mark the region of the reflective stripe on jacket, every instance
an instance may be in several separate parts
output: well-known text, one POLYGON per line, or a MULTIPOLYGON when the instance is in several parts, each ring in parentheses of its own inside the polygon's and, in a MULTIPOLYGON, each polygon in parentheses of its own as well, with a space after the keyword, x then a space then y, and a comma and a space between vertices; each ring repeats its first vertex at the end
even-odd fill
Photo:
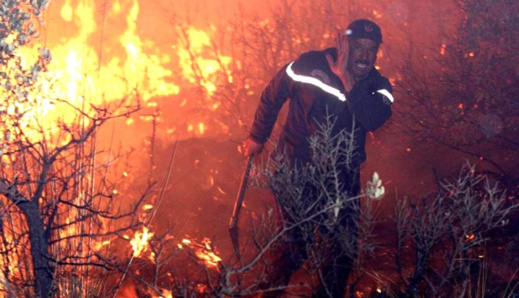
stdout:
POLYGON ((256 142, 264 144, 271 134, 281 108, 286 101, 290 99, 287 118, 280 136, 278 149, 286 152, 290 161, 297 160, 304 163, 310 161, 312 154, 307 139, 318 129, 319 125, 325 123, 327 115, 334 117, 335 121, 333 132, 335 134, 343 129, 351 130, 354 126, 355 130, 354 138, 356 146, 355 153, 355 166, 359 165, 366 159, 365 148, 366 132, 375 130, 383 125, 391 117, 391 105, 393 101, 392 88, 388 79, 382 76, 376 69, 372 70, 366 79, 356 83, 350 92, 346 92, 340 80, 330 69, 325 55, 329 54, 336 59, 336 48, 330 48, 323 51, 313 51, 302 54, 299 58, 283 67, 274 77, 263 91, 253 124, 250 136, 256 142))

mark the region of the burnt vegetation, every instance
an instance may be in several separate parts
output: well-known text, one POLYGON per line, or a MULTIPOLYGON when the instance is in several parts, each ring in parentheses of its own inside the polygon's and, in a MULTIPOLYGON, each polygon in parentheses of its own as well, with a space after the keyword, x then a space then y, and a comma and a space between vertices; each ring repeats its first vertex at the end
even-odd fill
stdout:
MULTIPOLYGON (((277 70, 306 50, 333 46, 335 34, 352 18, 376 19, 383 31, 384 43, 377 64, 395 87, 394 115, 388 126, 368 136, 368 162, 361 172, 362 182, 376 170, 385 185, 385 197, 373 199, 369 188, 361 194, 359 241, 354 273, 348 284, 349 296, 361 293, 375 297, 513 297, 518 294, 519 240, 517 201, 519 193, 519 106, 519 36, 519 2, 503 0, 381 1, 375 5, 357 1, 283 1, 263 15, 237 12, 232 21, 219 23, 211 31, 211 41, 197 49, 188 30, 197 26, 176 15, 173 23, 175 39, 179 41, 192 71, 190 78, 176 77, 179 93, 154 99, 155 105, 142 105, 141 90, 130 85, 116 101, 103 105, 83 94, 86 104, 79 104, 69 98, 52 96, 53 84, 42 85, 53 51, 33 48, 37 57, 28 65, 18 52, 38 39, 48 1, 2 1, 0 12, 0 289, 1 296, 120 297, 145 297, 254 296, 273 289, 261 289, 273 244, 291 227, 279 228, 271 188, 297 203, 301 184, 314 183, 312 173, 326 169, 339 151, 327 137, 325 126, 312 143, 324 168, 307 168, 273 177, 272 171, 278 162, 267 157, 276 142, 277 127, 265 154, 256 158, 240 224, 241 260, 235 257, 226 229, 245 159, 237 151, 238 144, 246 137, 261 90, 277 70), (34 109, 44 103, 67 106, 69 118, 59 117, 51 127, 34 109), (128 145, 113 146, 112 126, 122 128, 131 117, 136 123, 128 145), (190 127, 190 119, 204 119, 197 136, 190 127), (216 72, 205 73, 203 59, 214 60, 216 72)), ((330 255, 322 254, 327 239, 321 239, 308 250, 311 258, 293 279, 287 292, 308 297, 316 288, 320 278, 319 263, 330 255)), ((338 197, 324 187, 322 206, 293 205, 293 225, 308 226, 308 237, 314 236, 317 215, 333 213, 335 207, 347 204, 351 198, 338 197)), ((178 74, 180 59, 170 66, 178 74)), ((354 250, 346 238, 345 249, 354 250)))

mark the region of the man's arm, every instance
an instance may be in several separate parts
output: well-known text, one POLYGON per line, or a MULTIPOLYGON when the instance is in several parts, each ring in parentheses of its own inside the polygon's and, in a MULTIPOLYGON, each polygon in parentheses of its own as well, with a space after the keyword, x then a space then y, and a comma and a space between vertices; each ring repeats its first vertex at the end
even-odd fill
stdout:
POLYGON ((243 144, 245 151, 245 155, 248 155, 260 153, 263 148, 263 144, 267 141, 271 134, 281 108, 289 96, 290 92, 289 81, 286 74, 286 66, 284 66, 269 83, 262 93, 258 107, 256 111, 254 121, 252 125, 250 136, 243 144))
POLYGON ((374 76, 363 81, 354 86, 349 95, 347 103, 351 112, 355 115, 355 119, 360 123, 365 130, 370 131, 374 131, 383 125, 391 116, 391 105, 393 101, 392 89, 391 85, 387 79, 383 77, 377 72, 374 76))

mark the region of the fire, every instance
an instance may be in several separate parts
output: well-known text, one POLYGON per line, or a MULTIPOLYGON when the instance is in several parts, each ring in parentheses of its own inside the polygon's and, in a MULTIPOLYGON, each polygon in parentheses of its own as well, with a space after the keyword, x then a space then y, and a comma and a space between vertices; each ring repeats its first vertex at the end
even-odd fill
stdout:
POLYGON ((210 239, 206 238, 203 238, 202 243, 196 243, 189 239, 183 239, 182 244, 178 244, 179 248, 183 248, 185 246, 193 250, 196 257, 202 261, 206 267, 216 267, 217 269, 218 264, 222 259, 217 255, 212 246, 210 239))
POLYGON ((197 123, 199 124, 192 124, 188 125, 188 129, 187 127, 188 132, 192 132, 196 135, 204 135, 207 129, 205 124, 202 122, 197 123))
POLYGON ((148 295, 149 293, 150 297, 165 298, 173 298, 173 292, 170 290, 165 289, 161 289, 161 295, 158 295, 154 292, 150 290, 148 290, 148 295))
POLYGON ((445 55, 446 49, 446 45, 444 44, 443 43, 440 49, 440 55, 445 55))
MULTIPOLYGON (((217 85, 213 80, 215 75, 223 73, 227 75, 226 80, 232 83, 233 77, 225 70, 232 58, 212 52, 209 33, 193 28, 186 29, 189 48, 180 43, 168 46, 175 51, 164 52, 152 41, 143 38, 138 35, 137 22, 140 7, 138 0, 112 1, 106 8, 106 14, 111 17, 124 18, 124 26, 116 38, 100 42, 101 46, 92 45, 99 39, 99 32, 104 32, 103 23, 99 21, 100 9, 93 0, 78 1, 58 0, 52 4, 62 3, 57 16, 46 19, 45 24, 59 22, 59 32, 42 30, 43 40, 33 40, 32 46, 20 50, 22 65, 28 67, 36 61, 38 53, 51 54, 52 58, 45 72, 40 73, 39 79, 27 94, 27 100, 0 106, 0 114, 14 115, 23 114, 18 127, 32 140, 48 142, 51 147, 70 141, 71 136, 57 136, 62 129, 59 123, 89 125, 89 119, 80 115, 94 116, 97 111, 90 106, 118 108, 120 101, 135 103, 137 99, 142 100, 147 108, 158 108, 153 99, 159 97, 174 97, 180 93, 179 83, 174 80, 175 73, 169 65, 178 58, 184 80, 201 85, 209 96, 217 91, 217 85), (69 28, 79 28, 71 36, 61 37, 61 30, 69 32, 69 28), (210 57, 193 59, 189 51, 198 56, 210 57), (43 50, 48 46, 50 53, 43 50)), ((60 223, 65 227, 59 230, 59 237, 64 239, 91 232, 92 226, 80 225, 84 214, 60 211, 60 223)), ((80 257, 86 257, 93 251, 109 248, 112 239, 92 240, 88 243, 77 240, 68 241, 66 247, 52 246, 53 255, 67 255, 59 252, 66 249, 75 251, 80 257)), ((207 238, 200 244, 194 243, 186 244, 207 267, 216 266, 221 260, 207 238)), ((150 241, 154 235, 147 226, 132 236, 124 236, 131 244, 134 257, 140 257, 150 250, 150 241)), ((210 131, 210 126, 193 116, 190 128, 194 135, 201 136, 210 131)), ((12 260, 8 265, 10 274, 16 275, 24 268, 12 260)), ((84 193, 81 188, 73 203, 80 207, 84 204, 84 193)), ((15 159, 15 155, 7 156, 0 150, 1 160, 7 164, 15 159)), ((12 135, 8 130, 0 130, 3 139, 10 142, 12 135)), ((4 39, 7 44, 15 42, 19 36, 13 34, 4 39)), ((221 106, 212 100, 207 106, 214 111, 221 106)), ((84 177, 84 186, 96 183, 84 177)), ((130 117, 125 124, 132 125, 137 120, 130 117)), ((2 65, 0 72, 8 72, 3 67, 15 67, 15 65, 2 65)), ((185 105, 190 100, 174 98, 185 105)), ((143 206, 144 211, 152 209, 153 204, 143 206)), ((118 189, 113 187, 112 194, 119 194, 118 189)), ((154 117, 148 117, 144 121, 153 121, 154 117)), ((129 172, 123 171, 122 176, 127 177, 129 172)), ((1 93, 0 102, 7 95, 1 93)), ((4 127, 9 127, 11 123, 2 123, 4 127)), ((176 129, 168 129, 168 133, 173 133, 176 129)), ((100 230, 109 225, 103 223, 100 230)), ((9 235, 4 235, 10 244, 9 235)), ((11 247, 2 247, 5 252, 11 247)))
MULTIPOLYGON (((135 103, 137 98, 145 102, 147 107, 158 107, 153 98, 175 96, 180 93, 180 84, 175 76, 179 71, 172 71, 172 63, 179 67, 181 75, 189 82, 202 87, 207 95, 207 108, 216 111, 222 104, 213 101, 212 96, 217 90, 216 79, 223 74, 225 80, 232 83, 233 77, 228 68, 232 60, 230 56, 221 55, 213 46, 210 35, 212 28, 208 32, 191 27, 183 29, 183 39, 168 47, 139 36, 137 26, 140 7, 138 0, 126 0, 122 6, 119 0, 98 8, 95 0, 79 1, 57 0, 54 5, 61 5, 57 14, 44 22, 54 25, 56 21, 63 31, 72 36, 58 40, 53 36, 59 36, 46 31, 49 26, 42 27, 44 40, 34 40, 31 47, 22 48, 21 53, 23 65, 31 65, 37 58, 39 49, 49 47, 52 58, 46 72, 42 72, 34 88, 37 92, 30 92, 30 101, 5 107, 11 115, 18 111, 26 111, 21 127, 32 140, 39 141, 43 139, 50 140, 52 144, 63 144, 66 140, 53 141, 52 136, 62 131, 58 123, 76 124, 82 112, 92 116, 97 112, 89 105, 115 107, 123 100, 135 103), (99 20, 100 12, 108 19, 125 19, 115 31, 122 32, 109 40, 102 40, 98 46, 94 43, 100 40, 99 34, 108 30, 107 25, 99 20), (78 29, 72 32, 70 28, 78 29)), ((192 119, 187 128, 190 135, 201 136, 206 134, 209 126, 198 119, 192 119)), ((15 41, 17 36, 13 34, 4 39, 7 43, 15 41)), ((127 126, 134 124, 135 120, 129 117, 126 122, 127 126)), ((82 119, 84 125, 89 125, 88 119, 82 119)), ((177 130, 168 127, 168 133, 177 130)), ((151 117, 143 121, 152 121, 151 117)))
POLYGON ((133 256, 135 257, 139 257, 145 252, 149 250, 149 245, 148 241, 153 237, 154 233, 150 232, 148 228, 144 226, 142 232, 136 232, 133 239, 130 242, 131 245, 133 249, 133 256))
POLYGON ((381 13, 379 11, 375 10, 372 11, 374 17, 378 19, 383 17, 381 13))
MULTIPOLYGON (((231 58, 227 56, 219 55, 213 59, 201 58, 202 54, 206 48, 210 48, 211 42, 209 35, 204 31, 192 27, 188 27, 184 32, 187 48, 174 46, 173 48, 177 51, 179 57, 183 75, 193 83, 197 82, 206 89, 207 93, 211 96, 216 90, 216 86, 208 78, 223 67, 227 67, 231 63, 231 58), (194 54, 196 54, 196 58, 194 58, 194 54)), ((228 81, 232 81, 232 76, 228 73, 228 81)))
MULTIPOLYGON (((171 61, 170 55, 155 52, 156 45, 152 42, 143 39, 137 35, 137 17, 139 13, 139 1, 133 0, 126 18, 126 28, 113 46, 121 48, 123 52, 118 53, 112 57, 105 57, 103 51, 90 46, 96 32, 101 31, 95 18, 97 11, 94 0, 83 1, 73 4, 68 0, 61 7, 60 15, 64 27, 75 26, 79 28, 76 35, 51 46, 52 61, 36 86, 37 93, 31 91, 31 106, 23 109, 28 112, 24 120, 29 127, 34 119, 45 119, 38 124, 43 126, 43 131, 55 132, 59 130, 55 122, 74 123, 79 115, 72 106, 93 115, 94 110, 89 108, 90 104, 102 106, 117 102, 138 90, 139 98, 144 101, 160 96, 171 96, 180 93, 180 87, 172 81, 172 72, 166 64, 171 61)), ((22 49, 21 54, 24 64, 28 65, 36 59, 35 55, 42 46, 35 40, 33 46, 22 49)), ((107 13, 114 16, 122 15, 121 7, 117 1, 107 13)), ((14 40, 17 36, 10 36, 7 41, 14 40)), ((11 105, 10 109, 17 108, 11 105)))

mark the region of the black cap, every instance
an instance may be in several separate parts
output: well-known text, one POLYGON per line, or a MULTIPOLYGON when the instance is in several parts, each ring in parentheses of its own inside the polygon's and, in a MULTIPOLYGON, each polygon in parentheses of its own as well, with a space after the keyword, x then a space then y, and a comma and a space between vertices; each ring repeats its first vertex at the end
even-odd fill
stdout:
POLYGON ((382 36, 380 27, 375 23, 369 20, 365 19, 360 19, 352 22, 347 28, 345 33, 348 37, 353 38, 363 38, 370 39, 379 43, 382 43, 382 36))

